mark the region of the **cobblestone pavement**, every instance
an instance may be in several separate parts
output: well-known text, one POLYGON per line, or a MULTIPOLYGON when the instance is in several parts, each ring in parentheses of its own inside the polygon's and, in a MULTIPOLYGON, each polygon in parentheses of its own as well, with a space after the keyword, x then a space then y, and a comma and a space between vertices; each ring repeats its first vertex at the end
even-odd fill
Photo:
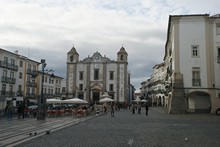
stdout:
POLYGON ((59 117, 49 117, 45 120, 37 120, 36 118, 32 118, 18 119, 15 117, 11 120, 6 120, 6 118, 1 118, 0 121, 0 147, 6 147, 15 146, 22 143, 32 139, 35 138, 45 135, 48 131, 51 133, 74 124, 76 124, 89 119, 93 118, 95 116, 77 117, 67 116, 69 115, 65 116, 59 117))
POLYGON ((167 114, 163 108, 157 107, 150 107, 149 114, 147 117, 144 113, 145 111, 143 109, 141 114, 133 114, 128 110, 115 111, 115 117, 111 117, 109 113, 105 115, 84 121, 75 125, 72 125, 66 128, 53 132, 49 135, 44 135, 19 145, 19 147, 40 147, 44 146, 53 147, 119 147, 127 147, 131 146, 136 147, 220 147, 220 116, 209 114, 187 114, 171 115, 167 114))

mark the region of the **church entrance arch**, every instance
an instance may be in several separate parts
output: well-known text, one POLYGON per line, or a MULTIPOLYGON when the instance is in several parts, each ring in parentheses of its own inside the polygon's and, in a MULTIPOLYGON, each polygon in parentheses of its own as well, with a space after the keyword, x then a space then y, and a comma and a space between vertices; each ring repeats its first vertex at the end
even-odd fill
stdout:
POLYGON ((98 90, 93 90, 92 92, 93 102, 98 102, 100 99, 100 91, 98 90))
POLYGON ((99 101, 100 100, 100 96, 103 88, 102 87, 100 84, 97 83, 91 86, 92 94, 92 102, 95 103, 99 101))

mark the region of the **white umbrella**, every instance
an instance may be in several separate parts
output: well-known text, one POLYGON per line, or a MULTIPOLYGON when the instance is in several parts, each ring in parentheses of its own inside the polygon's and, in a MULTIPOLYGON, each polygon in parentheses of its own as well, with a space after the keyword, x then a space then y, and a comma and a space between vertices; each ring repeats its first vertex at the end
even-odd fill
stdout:
POLYGON ((85 104, 89 103, 85 100, 83 100, 79 98, 73 98, 71 99, 67 99, 62 101, 62 103, 66 103, 79 104, 85 104))
POLYGON ((149 101, 144 99, 139 102, 147 102, 149 101))
POLYGON ((102 103, 107 102, 113 102, 114 100, 110 98, 106 97, 107 98, 104 98, 98 101, 102 103))
POLYGON ((49 104, 60 103, 63 101, 59 99, 47 99, 46 102, 47 103, 49 104))
POLYGON ((139 102, 141 100, 138 98, 134 100, 132 101, 134 102, 139 102))

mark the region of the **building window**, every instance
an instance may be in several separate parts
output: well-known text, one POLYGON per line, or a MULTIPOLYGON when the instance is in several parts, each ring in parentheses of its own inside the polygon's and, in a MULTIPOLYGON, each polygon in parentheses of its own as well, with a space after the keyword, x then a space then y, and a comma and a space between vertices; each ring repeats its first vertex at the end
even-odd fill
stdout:
POLYGON ((125 59, 124 58, 123 54, 122 56, 121 54, 121 60, 125 59))
POLYGON ((43 82, 47 83, 47 78, 46 76, 43 82))
POLYGON ((218 47, 218 51, 216 52, 218 52, 217 57, 217 62, 220 63, 220 47, 218 47))
POLYGON ((83 89, 83 84, 79 84, 79 90, 82 91, 83 89))
POLYGON ((15 60, 13 59, 11 59, 11 64, 14 65, 15 65, 15 60))
POLYGON ((23 67, 23 61, 20 61, 20 67, 23 67))
POLYGON ((31 70, 31 64, 28 64, 28 69, 31 70))
POLYGON ((1 95, 5 95, 6 93, 6 84, 2 84, 2 88, 1 95))
POLYGON ((216 35, 220 35, 220 23, 218 24, 216 24, 216 35))
POLYGON ((10 72, 10 78, 14 78, 14 72, 10 72))
POLYGON ((193 67, 192 72, 192 86, 201 86, 200 72, 200 68, 198 67, 193 67))
POLYGON ((4 63, 8 63, 8 57, 4 57, 4 63))
POLYGON ((33 65, 33 71, 36 71, 37 69, 35 65, 33 65))
POLYGON ((73 62, 73 55, 71 55, 70 58, 70 62, 73 62))
POLYGON ((36 94, 35 93, 35 88, 32 88, 32 95, 36 94))
POLYGON ((109 91, 114 91, 114 85, 113 84, 109 84, 109 91))
POLYGON ((99 69, 94 69, 94 80, 99 80, 99 69))
POLYGON ((191 47, 192 51, 192 57, 199 57, 199 49, 198 45, 194 45, 191 47))
POLYGON ((110 71, 109 74, 109 80, 114 80, 114 71, 110 71))
POLYGON ((83 80, 83 71, 80 71, 79 74, 79 80, 83 80))
POLYGON ((22 79, 22 72, 19 72, 19 78, 22 79))
POLYGON ((3 77, 7 77, 7 70, 3 70, 3 77))

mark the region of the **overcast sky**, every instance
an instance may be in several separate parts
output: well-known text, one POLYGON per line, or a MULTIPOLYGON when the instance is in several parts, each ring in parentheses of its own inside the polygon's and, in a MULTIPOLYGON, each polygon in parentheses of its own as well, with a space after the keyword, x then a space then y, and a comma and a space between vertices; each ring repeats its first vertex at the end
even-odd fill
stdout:
POLYGON ((116 60, 117 53, 123 45, 128 54, 128 68, 131 74, 131 82, 138 91, 140 87, 140 83, 148 79, 152 73, 152 67, 156 64, 163 62, 169 15, 204 14, 208 14, 212 15, 220 13, 220 0, 0 0, 0 48, 13 52, 18 50, 19 54, 23 55, 40 62, 40 59, 46 59, 47 65, 47 69, 53 69, 58 76, 66 78, 66 62, 67 52, 72 48, 73 44, 80 56, 80 61, 97 51, 113 60, 116 60))

